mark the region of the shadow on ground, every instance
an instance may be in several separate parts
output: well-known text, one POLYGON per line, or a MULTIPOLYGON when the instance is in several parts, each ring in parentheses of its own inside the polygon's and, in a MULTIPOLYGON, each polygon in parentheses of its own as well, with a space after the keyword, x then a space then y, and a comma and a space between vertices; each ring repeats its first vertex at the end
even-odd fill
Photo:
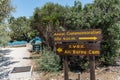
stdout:
POLYGON ((11 70, 10 65, 14 64, 20 62, 18 61, 12 61, 13 57, 9 57, 4 55, 9 55, 10 51, 11 52, 13 51, 9 49, 4 49, 6 50, 0 50, 0 80, 3 80, 5 77, 5 80, 7 80, 9 73, 11 70))
POLYGON ((0 55, 8 55, 8 53, 9 53, 13 50, 7 49, 3 50, 0 50, 0 55))
POLYGON ((30 57, 25 57, 22 59, 40 59, 40 57, 38 56, 34 56, 30 57))
POLYGON ((20 62, 18 61, 12 61, 12 58, 10 57, 2 57, 3 60, 0 61, 0 80, 3 80, 5 77, 5 80, 7 80, 8 76, 9 78, 9 73, 11 70, 11 69, 10 65, 20 62))

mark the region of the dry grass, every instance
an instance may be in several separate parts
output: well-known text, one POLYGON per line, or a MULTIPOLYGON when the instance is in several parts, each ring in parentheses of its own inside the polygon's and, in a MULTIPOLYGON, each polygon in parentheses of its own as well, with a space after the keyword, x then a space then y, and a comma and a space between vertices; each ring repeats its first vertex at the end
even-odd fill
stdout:
MULTIPOLYGON (((120 71, 118 74, 118 72, 104 71, 105 70, 101 71, 101 69, 97 70, 96 71, 96 80, 117 80, 117 77, 120 76, 120 71)), ((39 73, 40 79, 43 80, 64 80, 64 75, 63 71, 59 71, 61 72, 52 73, 44 72, 39 73)), ((90 73, 88 72, 84 72, 80 74, 81 80, 90 80, 90 73)), ((78 73, 70 72, 69 73, 69 78, 70 80, 74 80, 78 79, 78 73)))

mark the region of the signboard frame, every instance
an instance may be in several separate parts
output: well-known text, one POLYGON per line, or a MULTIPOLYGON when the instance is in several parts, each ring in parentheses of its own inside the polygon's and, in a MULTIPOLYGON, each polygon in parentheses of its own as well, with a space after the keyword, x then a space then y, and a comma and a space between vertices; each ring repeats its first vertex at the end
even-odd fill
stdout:
POLYGON ((101 41, 102 39, 102 34, 100 33, 102 33, 101 29, 88 29, 90 30, 86 30, 74 31, 66 31, 54 32, 53 37, 54 35, 54 42, 75 42, 88 41, 101 41))
POLYGON ((99 43, 95 43, 83 44, 84 43, 80 44, 82 43, 76 44, 78 43, 74 43, 70 44, 56 44, 56 53, 59 55, 93 55, 97 56, 100 55, 100 44, 99 43))

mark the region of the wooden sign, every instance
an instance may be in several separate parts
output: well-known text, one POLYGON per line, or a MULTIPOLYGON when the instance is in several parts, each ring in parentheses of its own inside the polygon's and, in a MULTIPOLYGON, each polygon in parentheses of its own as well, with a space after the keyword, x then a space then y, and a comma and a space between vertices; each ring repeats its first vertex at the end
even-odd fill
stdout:
POLYGON ((56 47, 56 53, 59 55, 99 55, 100 53, 100 44, 94 43, 90 44, 57 44, 56 47))
POLYGON ((101 41, 102 37, 101 33, 102 33, 101 29, 88 29, 90 30, 86 30, 74 31, 70 31, 56 32, 53 34, 54 38, 54 41, 57 42, 73 42, 86 41, 101 41))
POLYGON ((95 80, 95 57, 93 56, 100 55, 100 44, 95 42, 103 40, 102 39, 102 33, 101 29, 88 29, 90 30, 86 30, 72 31, 66 31, 56 32, 53 34, 54 38, 54 42, 56 42, 56 53, 59 55, 64 55, 64 73, 65 77, 64 75, 64 80, 68 80, 69 79, 68 74, 68 70, 67 55, 89 55, 90 59, 89 57, 90 63, 90 80, 95 80), (91 42, 93 43, 88 43, 91 42), (60 44, 61 43, 63 44, 60 44))

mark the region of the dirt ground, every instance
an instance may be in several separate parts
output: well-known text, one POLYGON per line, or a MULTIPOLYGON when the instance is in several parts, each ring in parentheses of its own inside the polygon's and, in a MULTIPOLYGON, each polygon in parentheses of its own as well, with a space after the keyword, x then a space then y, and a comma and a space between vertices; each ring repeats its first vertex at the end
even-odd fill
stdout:
MULTIPOLYGON (((115 66, 103 67, 97 67, 95 70, 96 80, 120 80, 120 64, 119 66, 115 66)), ((63 72, 65 71, 58 71, 60 72, 50 73, 46 72, 45 74, 45 72, 41 72, 40 74, 40 72, 38 73, 39 75, 40 80, 64 80, 64 73, 63 72)), ((72 80, 77 80, 78 79, 78 75, 80 74, 80 80, 90 80, 90 75, 89 71, 83 72, 81 73, 77 73, 69 71, 68 76, 69 74, 69 79, 72 80)), ((38 56, 38 54, 32 54, 34 55, 30 55, 33 56, 38 56)), ((33 62, 35 63, 34 60, 33 62)))
POLYGON ((8 65, 9 66, 14 67, 21 66, 32 66, 31 61, 29 58, 30 57, 30 53, 28 52, 26 47, 17 47, 15 48, 5 48, 2 50, 8 50, 10 51, 6 54, 9 54, 4 56, 7 57, 9 57, 11 62, 14 64, 8 65))
MULTIPOLYGON (((11 48, 2 48, 0 54, 4 55, 3 56, 4 61, 0 62, 3 64, 0 64, 0 66, 1 70, 3 66, 4 67, 9 68, 8 71, 9 72, 15 67, 31 66, 35 67, 34 66, 33 62, 31 58, 31 53, 29 52, 27 47, 13 47, 11 48)), ((35 80, 35 78, 38 78, 38 74, 35 72, 34 71, 32 76, 35 80)), ((2 77, 1 73, 0 76, 1 77, 2 77)), ((0 80, 4 80, 2 79, 0 78, 0 80)), ((6 79, 8 76, 7 74, 6 79)), ((3 72, 2 72, 2 73, 6 74, 3 72)))
MULTIPOLYGON (((111 66, 107 67, 100 67, 102 68, 97 67, 95 70, 96 80, 120 80, 120 66, 111 66)), ((51 73, 45 72, 47 73, 43 72, 39 72, 39 74, 38 72, 40 80, 64 80, 64 73, 63 72, 65 71, 58 71, 60 72, 51 73)), ((78 75, 80 75, 80 80, 90 80, 90 75, 89 71, 84 72, 80 73, 77 73, 69 71, 68 76, 69 74, 69 79, 72 80, 77 80, 78 79, 78 75)), ((39 55, 37 54, 32 54, 34 55, 30 55, 35 57, 39 55)), ((34 61, 36 60, 33 60, 34 64, 36 63, 34 61)))
MULTIPOLYGON (((5 48, 2 50, 6 53, 5 56, 5 57, 9 58, 7 57, 11 58, 8 60, 12 62, 11 63, 10 65, 7 65, 7 67, 10 66, 10 67, 19 66, 24 66, 28 65, 26 66, 30 65, 35 66, 34 61, 36 60, 32 59, 31 60, 31 55, 32 55, 29 51, 28 53, 28 49, 25 47, 21 47, 19 48, 5 48)), ((96 74, 95 74, 96 76, 96 80, 120 80, 120 66, 111 66, 109 67, 98 68, 95 70, 96 74)), ((40 72, 38 73, 34 72, 36 73, 32 75, 35 77, 38 77, 34 80, 64 80, 64 76, 63 71, 59 71, 61 72, 51 73, 45 73, 41 72, 40 74, 40 72)), ((84 72, 80 73, 80 74, 81 79, 79 80, 90 80, 89 77, 90 79, 90 75, 89 70, 88 72, 84 72)), ((74 80, 76 80, 78 77, 78 73, 70 72, 69 70, 69 79, 74 80)))
MULTIPOLYGON (((95 72, 96 70, 95 76, 96 74, 96 80, 120 80, 120 66, 113 67, 111 66, 112 67, 100 68, 96 69, 95 72)), ((64 75, 62 70, 61 72, 51 73, 39 73, 40 75, 40 79, 43 80, 64 80, 64 75)), ((71 72, 69 70, 69 79, 72 80, 77 80, 78 78, 79 73, 80 75, 80 80, 90 80, 90 73, 88 72, 77 73, 71 72)))
MULTIPOLYGON (((98 68, 95 70, 96 80, 120 80, 120 66, 108 66, 110 67, 106 67, 98 68)), ((64 73, 63 72, 65 71, 62 71, 54 73, 49 73, 45 72, 47 73, 43 72, 37 74, 39 74, 39 79, 42 80, 64 80, 64 73)), ((90 80, 90 75, 89 71, 80 73, 78 73, 73 72, 69 71, 68 75, 69 73, 69 79, 72 80, 77 80, 78 79, 78 75, 80 74, 80 80, 90 80)))

